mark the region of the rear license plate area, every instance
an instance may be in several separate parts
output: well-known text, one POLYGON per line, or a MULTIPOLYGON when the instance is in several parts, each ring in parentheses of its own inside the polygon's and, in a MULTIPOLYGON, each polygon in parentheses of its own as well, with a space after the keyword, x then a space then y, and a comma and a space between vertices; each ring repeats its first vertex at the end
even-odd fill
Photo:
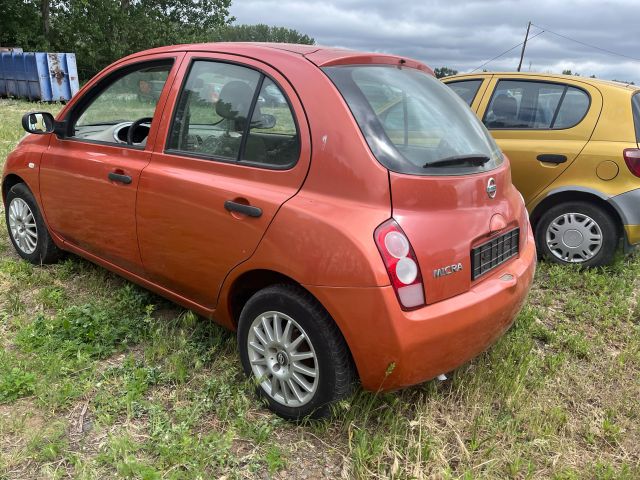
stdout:
POLYGON ((472 280, 476 279, 491 271, 511 258, 518 255, 519 251, 519 228, 516 228, 484 243, 476 247, 471 250, 472 280))

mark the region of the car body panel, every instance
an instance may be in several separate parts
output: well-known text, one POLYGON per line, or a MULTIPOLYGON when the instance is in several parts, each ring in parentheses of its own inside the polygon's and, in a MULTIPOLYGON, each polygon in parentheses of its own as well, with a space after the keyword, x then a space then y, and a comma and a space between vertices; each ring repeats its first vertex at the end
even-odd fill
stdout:
MULTIPOLYGON (((245 57, 230 55, 195 52, 187 54, 179 75, 182 79, 195 59, 238 63, 262 71, 276 80, 292 100, 300 131, 301 149, 299 160, 293 168, 286 170, 274 170, 186 156, 176 152, 166 152, 164 141, 156 146, 151 162, 143 173, 138 193, 138 232, 142 262, 152 279, 211 308, 215 307, 222 281, 232 268, 251 256, 281 205, 298 191, 308 173, 311 145, 304 111, 295 92, 282 75, 268 65, 245 57), (231 213, 223 207, 227 200, 262 208, 262 216, 255 218, 231 213)), ((181 84, 176 83, 170 92, 170 111, 174 110, 181 84)), ((162 139, 167 137, 171 121, 169 114, 161 123, 162 139)))
MULTIPOLYGON (((578 156, 587 143, 595 127, 602 108, 602 97, 598 89, 583 83, 570 80, 565 83, 579 87, 587 91, 591 99, 591 105, 585 118, 575 126, 567 129, 547 130, 529 130, 489 129, 500 147, 512 161, 512 177, 526 201, 530 201, 564 172, 578 156), (560 164, 551 164, 538 161, 537 156, 545 154, 563 155, 567 157, 567 161, 560 164)), ((499 76, 495 75, 489 83, 487 91, 477 110, 478 116, 482 119, 492 98, 492 93, 500 80, 519 80, 517 76, 499 76)), ((529 75, 526 80, 550 82, 548 78, 529 75)))
MULTIPOLYGON (((435 303, 468 291, 472 286, 470 249, 513 228, 519 228, 526 212, 519 194, 511 183, 508 158, 496 169, 485 173, 466 176, 448 176, 435 180, 431 177, 422 177, 417 182, 415 176, 391 173, 391 189, 393 201, 394 217, 410 239, 422 270, 427 304, 435 303), (435 271, 441 267, 462 264, 461 269, 445 276, 436 276, 435 271), (500 231, 491 231, 491 221, 497 214, 504 223, 500 231), (494 179, 497 189, 495 197, 490 197, 487 191, 489 179, 494 179), (449 214, 453 210, 457 211, 456 215, 449 214)), ((522 248, 525 237, 524 232, 520 239, 522 248)))
MULTIPOLYGON (((50 229, 68 242, 137 274, 144 272, 139 252, 136 219, 136 202, 140 174, 149 162, 156 137, 159 123, 169 90, 178 70, 179 62, 175 61, 158 102, 145 147, 140 148, 110 143, 91 142, 78 138, 59 138, 53 134, 47 153, 40 164, 40 187, 42 206, 50 229), (108 178, 110 172, 130 176, 132 180, 130 184, 114 182, 108 178)), ((162 60, 167 55, 147 56, 145 61, 162 60)), ((107 70, 107 75, 115 70, 107 70)))
POLYGON ((628 148, 639 148, 634 127, 631 105, 631 96, 639 91, 637 86, 595 79, 564 75, 517 73, 509 72, 493 73, 458 75, 444 79, 444 83, 481 78, 490 85, 481 102, 472 104, 474 111, 482 119, 489 104, 492 92, 499 80, 527 80, 566 84, 580 88, 588 92, 591 98, 591 104, 585 117, 574 128, 553 130, 511 130, 489 129, 500 146, 509 156, 512 162, 513 183, 524 196, 529 212, 533 213, 542 202, 557 194, 572 192, 587 193, 606 201, 614 207, 629 244, 640 243, 635 226, 640 212, 640 205, 633 202, 619 202, 614 199, 623 194, 640 188, 640 180, 628 170, 622 152, 628 148), (559 165, 547 164, 538 161, 534 158, 541 153, 559 153, 568 156, 568 161, 559 165))
POLYGON ((363 387, 372 391, 396 389, 425 381, 452 370, 484 351, 510 326, 526 297, 534 277, 536 250, 532 233, 528 228, 519 258, 501 266, 464 294, 409 312, 397 310, 397 300, 392 287, 368 288, 341 288, 305 286, 324 305, 340 327, 351 349, 363 387), (367 332, 366 341, 362 341, 363 332, 367 332))

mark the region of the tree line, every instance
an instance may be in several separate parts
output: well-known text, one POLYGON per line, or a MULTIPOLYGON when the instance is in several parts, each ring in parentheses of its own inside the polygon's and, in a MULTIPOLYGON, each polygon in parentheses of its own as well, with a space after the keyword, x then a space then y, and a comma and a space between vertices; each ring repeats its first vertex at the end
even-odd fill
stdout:
POLYGON ((229 14, 230 0, 2 0, 3 7, 0 16, 0 46, 20 47, 27 51, 54 51, 75 53, 81 80, 86 80, 117 59, 134 52, 159 46, 186 43, 225 41, 268 41, 313 44, 315 39, 291 29, 261 25, 233 25, 234 17, 229 14))

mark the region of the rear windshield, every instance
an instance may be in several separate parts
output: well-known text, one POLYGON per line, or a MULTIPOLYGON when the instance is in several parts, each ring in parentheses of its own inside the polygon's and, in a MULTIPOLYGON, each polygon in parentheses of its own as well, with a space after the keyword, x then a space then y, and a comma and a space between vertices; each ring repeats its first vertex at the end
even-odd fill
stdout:
POLYGON ((446 86, 427 73, 411 68, 377 65, 373 66, 351 66, 329 67, 323 69, 341 92, 353 114, 372 152, 383 165, 395 172, 420 175, 464 175, 492 170, 503 162, 503 156, 490 134, 459 96, 446 86))
POLYGON ((637 142, 640 144, 640 90, 633 95, 632 100, 633 112, 635 128, 637 142))

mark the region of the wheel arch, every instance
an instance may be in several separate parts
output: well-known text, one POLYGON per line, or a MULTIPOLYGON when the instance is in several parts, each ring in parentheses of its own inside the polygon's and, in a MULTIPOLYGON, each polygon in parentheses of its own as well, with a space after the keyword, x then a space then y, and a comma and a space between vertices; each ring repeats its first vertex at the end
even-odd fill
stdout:
POLYGON ((613 205, 608 201, 608 197, 600 192, 592 190, 580 189, 565 189, 554 191, 549 194, 536 205, 530 215, 530 221, 535 232, 538 223, 545 211, 561 203, 576 201, 583 201, 598 206, 610 215, 616 225, 616 233, 619 238, 624 235, 623 223, 621 215, 613 205))
POLYGON ((272 270, 264 269, 252 269, 242 273, 232 281, 225 296, 226 304, 226 309, 233 327, 237 328, 240 315, 242 309, 248 300, 257 292, 269 286, 277 284, 289 284, 298 286, 304 288, 299 282, 288 276, 272 270))
POLYGON ((24 183, 30 191, 31 189, 28 184, 18 175, 11 173, 4 177, 2 184, 2 198, 3 202, 6 201, 7 194, 12 187, 20 183, 24 183))
POLYGON ((241 311, 249 299, 257 292, 272 285, 283 284, 293 285, 303 290, 317 301, 320 306, 326 311, 342 337, 347 347, 351 360, 359 379, 359 374, 355 360, 346 336, 339 322, 337 322, 327 307, 311 292, 299 282, 288 276, 273 270, 265 269, 253 269, 244 272, 234 279, 221 300, 220 305, 225 310, 225 314, 229 316, 228 320, 233 329, 237 330, 241 311))

